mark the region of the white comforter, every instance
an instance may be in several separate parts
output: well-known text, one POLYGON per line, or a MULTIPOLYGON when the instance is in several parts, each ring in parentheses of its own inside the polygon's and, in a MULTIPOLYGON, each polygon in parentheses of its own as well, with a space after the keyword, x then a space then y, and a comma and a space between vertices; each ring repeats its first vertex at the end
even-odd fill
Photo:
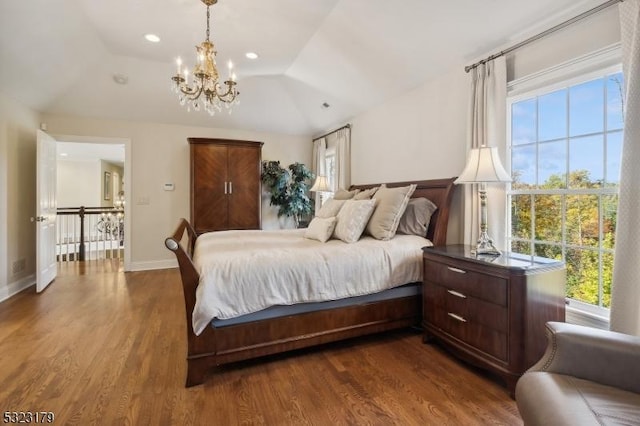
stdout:
POLYGON ((430 241, 418 236, 398 235, 389 241, 380 241, 366 236, 356 243, 348 244, 338 240, 330 240, 325 243, 303 238, 304 230, 246 231, 221 231, 200 235, 196 242, 194 262, 200 275, 200 283, 197 289, 197 298, 193 314, 193 329, 198 336, 213 318, 227 319, 262 310, 270 306, 333 300, 373 293, 404 284, 422 280, 422 247, 432 245, 430 241))

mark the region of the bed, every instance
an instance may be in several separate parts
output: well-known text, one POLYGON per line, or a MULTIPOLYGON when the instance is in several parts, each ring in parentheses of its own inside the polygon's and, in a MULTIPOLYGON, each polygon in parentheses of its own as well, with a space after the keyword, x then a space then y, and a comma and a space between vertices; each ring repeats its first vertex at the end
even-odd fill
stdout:
MULTIPOLYGON (((218 315, 230 319, 216 318, 210 321, 205 317, 206 326, 202 326, 203 319, 198 317, 198 290, 201 280, 196 260, 203 253, 197 252, 196 247, 203 246, 205 237, 214 241, 217 235, 197 235, 187 219, 181 219, 173 235, 165 240, 166 247, 174 253, 177 259, 181 277, 186 315, 186 326, 188 346, 186 387, 202 384, 210 370, 214 367, 239 361, 393 329, 418 325, 422 316, 421 289, 420 282, 395 283, 392 288, 369 295, 360 295, 324 302, 295 304, 288 306, 275 306, 245 315, 218 315)), ((446 245, 446 239, 450 206, 453 193, 453 178, 445 179, 390 183, 386 184, 389 188, 417 184, 412 198, 426 197, 438 206, 429 223, 426 238, 434 245, 446 245)), ((378 184, 354 185, 352 189, 366 190, 380 185, 378 184)))

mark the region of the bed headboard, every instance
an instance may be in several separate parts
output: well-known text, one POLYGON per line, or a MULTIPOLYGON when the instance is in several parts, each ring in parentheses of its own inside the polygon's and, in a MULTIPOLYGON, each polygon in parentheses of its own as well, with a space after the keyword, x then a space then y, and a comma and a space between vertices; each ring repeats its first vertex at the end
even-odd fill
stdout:
MULTIPOLYGON (((405 186, 416 183, 417 187, 411 198, 417 198, 424 197, 428 199, 439 207, 432 216, 427 233, 427 237, 435 246, 445 245, 446 241, 450 207, 454 189, 454 178, 400 182, 386 183, 387 188, 405 186)), ((363 185, 352 185, 350 189, 366 189, 378 186, 381 184, 367 184, 363 185)))

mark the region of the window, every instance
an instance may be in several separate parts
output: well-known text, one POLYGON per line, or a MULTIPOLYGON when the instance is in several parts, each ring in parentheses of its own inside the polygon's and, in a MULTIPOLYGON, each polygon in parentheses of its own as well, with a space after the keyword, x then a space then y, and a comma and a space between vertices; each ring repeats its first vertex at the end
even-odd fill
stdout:
POLYGON ((336 176, 335 169, 336 151, 335 147, 331 147, 326 149, 324 159, 324 174, 326 175, 328 186, 331 190, 330 192, 320 192, 320 205, 324 204, 328 199, 332 198, 336 190, 336 176))
POLYGON ((331 147, 326 150, 325 157, 325 172, 327 176, 328 184, 329 188, 332 190, 331 195, 337 190, 335 166, 336 154, 336 147, 331 147))
POLYGON ((569 303, 601 314, 609 307, 612 275, 623 127, 622 74, 618 66, 581 78, 577 78, 509 99, 508 109, 510 129, 510 165, 513 182, 508 193, 510 209, 510 229, 509 242, 512 251, 564 260, 567 267, 567 281, 566 292, 569 303))

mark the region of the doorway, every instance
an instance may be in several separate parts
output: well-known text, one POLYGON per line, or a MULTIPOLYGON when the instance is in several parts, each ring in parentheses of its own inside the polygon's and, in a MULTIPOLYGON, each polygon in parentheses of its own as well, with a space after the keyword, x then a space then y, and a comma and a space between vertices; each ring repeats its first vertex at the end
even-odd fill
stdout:
POLYGON ((78 217, 68 222, 67 229, 60 232, 66 236, 78 232, 80 225, 79 207, 84 206, 82 224, 83 237, 82 248, 73 244, 71 248, 60 247, 60 252, 68 260, 76 256, 86 259, 122 257, 125 272, 130 270, 131 260, 130 245, 131 215, 129 199, 130 195, 131 152, 130 139, 55 135, 58 142, 57 150, 58 176, 57 180, 58 204, 61 214, 74 215, 77 211, 78 217))

